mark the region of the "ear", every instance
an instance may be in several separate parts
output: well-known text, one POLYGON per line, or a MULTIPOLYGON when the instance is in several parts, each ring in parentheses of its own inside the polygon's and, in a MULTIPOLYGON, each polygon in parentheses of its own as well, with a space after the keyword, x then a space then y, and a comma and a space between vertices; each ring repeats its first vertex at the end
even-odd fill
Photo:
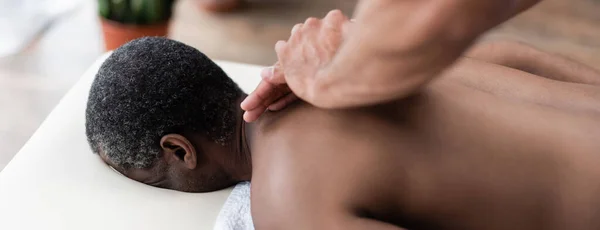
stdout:
POLYGON ((179 163, 191 170, 196 168, 197 164, 197 153, 194 147, 188 139, 181 135, 177 134, 169 134, 162 137, 160 141, 160 145, 162 149, 167 162, 170 164, 173 163, 179 163))

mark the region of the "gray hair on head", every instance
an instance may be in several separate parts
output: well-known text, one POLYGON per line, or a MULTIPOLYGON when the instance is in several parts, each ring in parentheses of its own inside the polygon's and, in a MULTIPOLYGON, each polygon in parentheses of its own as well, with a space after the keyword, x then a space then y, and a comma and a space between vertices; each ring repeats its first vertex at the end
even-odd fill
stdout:
POLYGON ((92 149, 97 155, 101 150, 113 164, 123 167, 149 168, 161 154, 160 140, 164 135, 172 133, 195 133, 204 135, 218 143, 224 145, 231 141, 236 125, 237 100, 244 94, 240 88, 213 62, 198 50, 179 42, 159 37, 147 37, 132 41, 115 50, 101 66, 92 84, 87 104, 86 115, 86 135, 92 149))

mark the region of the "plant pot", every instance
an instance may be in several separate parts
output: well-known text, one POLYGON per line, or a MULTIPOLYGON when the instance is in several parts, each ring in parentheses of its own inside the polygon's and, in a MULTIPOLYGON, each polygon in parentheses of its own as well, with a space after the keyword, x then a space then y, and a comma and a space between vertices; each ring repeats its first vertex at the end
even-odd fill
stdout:
POLYGON ((244 0, 196 0, 197 3, 200 9, 205 11, 214 12, 230 12, 236 10, 240 8, 245 4, 244 0))
POLYGON ((113 50, 128 42, 137 38, 148 36, 166 36, 168 33, 168 22, 152 25, 136 25, 124 24, 102 18, 101 19, 101 23, 105 45, 106 50, 113 50))

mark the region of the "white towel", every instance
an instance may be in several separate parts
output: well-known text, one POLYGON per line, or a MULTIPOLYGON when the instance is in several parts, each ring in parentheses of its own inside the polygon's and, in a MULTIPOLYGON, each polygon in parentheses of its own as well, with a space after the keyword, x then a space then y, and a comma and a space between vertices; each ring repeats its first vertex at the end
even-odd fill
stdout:
POLYGON ((244 182, 236 185, 235 187, 226 201, 217 218, 215 225, 214 230, 254 230, 254 227, 251 214, 250 197, 250 182, 244 182))

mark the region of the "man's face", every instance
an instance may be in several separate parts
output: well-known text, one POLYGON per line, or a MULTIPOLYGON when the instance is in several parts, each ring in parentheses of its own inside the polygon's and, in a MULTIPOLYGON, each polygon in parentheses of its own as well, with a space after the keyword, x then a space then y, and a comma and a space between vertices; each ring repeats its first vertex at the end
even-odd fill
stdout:
POLYGON ((231 178, 216 164, 208 162, 193 170, 189 170, 171 165, 164 161, 159 160, 148 169, 141 169, 131 168, 125 169, 114 164, 108 159, 104 153, 99 153, 104 162, 116 171, 125 176, 136 181, 155 187, 180 191, 187 192, 210 192, 226 188, 234 184, 231 178))
POLYGON ((148 169, 140 169, 132 168, 126 169, 122 167, 118 166, 111 162, 105 154, 101 151, 100 155, 103 161, 107 164, 114 170, 122 175, 139 182, 150 185, 155 187, 171 189, 171 182, 166 179, 166 170, 164 170, 164 166, 158 164, 154 164, 148 169))

